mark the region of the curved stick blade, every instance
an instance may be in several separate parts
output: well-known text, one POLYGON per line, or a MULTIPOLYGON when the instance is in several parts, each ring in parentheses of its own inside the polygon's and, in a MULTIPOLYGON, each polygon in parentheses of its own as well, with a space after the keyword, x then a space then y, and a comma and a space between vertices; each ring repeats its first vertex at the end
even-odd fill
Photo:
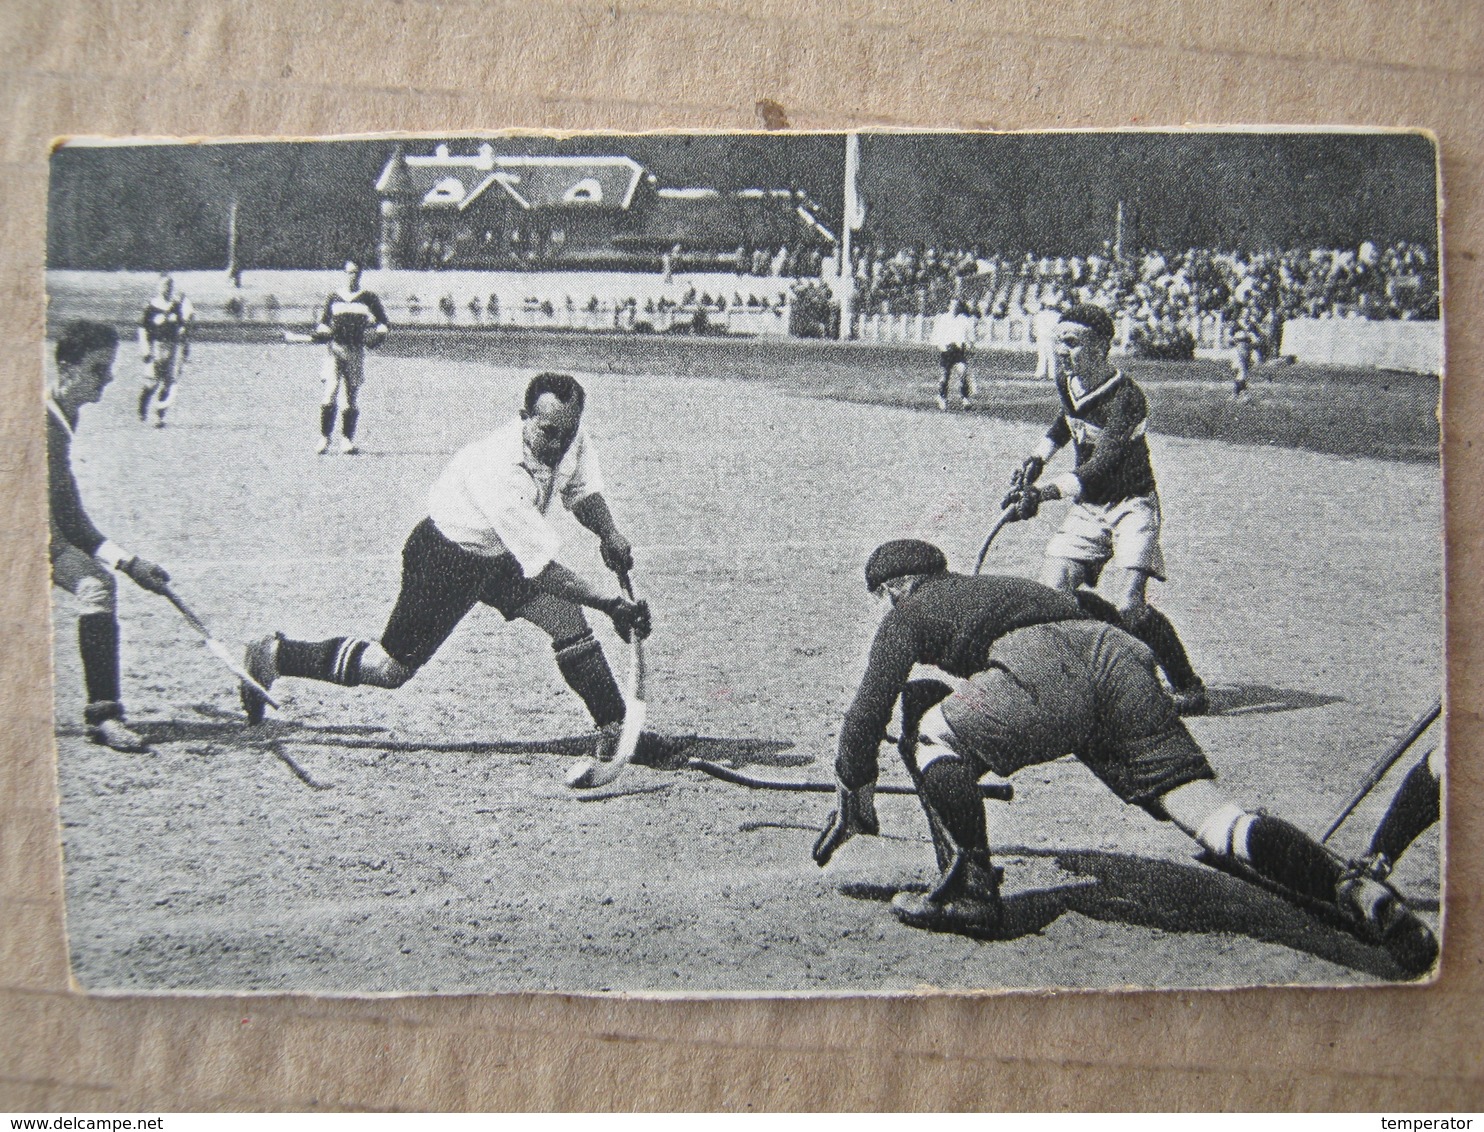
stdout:
POLYGON ((1003 511, 985 539, 979 552, 974 572, 977 575, 981 573, 983 565, 993 542, 999 533, 1013 518, 1015 514, 1015 508, 1007 507, 1003 511))

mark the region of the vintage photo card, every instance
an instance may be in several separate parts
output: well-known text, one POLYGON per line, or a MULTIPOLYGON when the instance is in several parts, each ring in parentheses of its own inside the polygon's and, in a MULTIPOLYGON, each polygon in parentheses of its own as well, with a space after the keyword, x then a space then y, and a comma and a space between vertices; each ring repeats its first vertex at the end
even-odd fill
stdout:
POLYGON ((52 153, 47 231, 46 393, 59 801, 70 969, 85 992, 794 994, 1392 984, 1433 978, 1443 945, 1443 640, 1440 243, 1436 144, 1419 132, 1272 131, 444 136, 201 143, 76 139, 52 153))

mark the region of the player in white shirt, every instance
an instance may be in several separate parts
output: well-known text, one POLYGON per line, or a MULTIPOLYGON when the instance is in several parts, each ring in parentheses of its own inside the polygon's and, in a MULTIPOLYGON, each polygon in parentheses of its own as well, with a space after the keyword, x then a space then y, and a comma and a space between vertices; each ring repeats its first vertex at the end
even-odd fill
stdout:
POLYGON ((968 408, 975 393, 973 381, 967 365, 967 355, 975 335, 975 320, 962 310, 961 300, 952 299, 947 313, 934 319, 933 344, 938 348, 941 370, 937 402, 939 409, 946 411, 948 393, 954 377, 958 378, 962 408, 968 408))
MULTIPOLYGON (((616 738, 626 707, 602 648, 583 614, 584 607, 605 613, 625 640, 650 634, 648 603, 603 596, 590 583, 555 560, 561 539, 546 517, 557 500, 600 539, 603 561, 618 574, 633 567, 632 546, 616 525, 602 493, 603 483, 593 446, 581 426, 585 397, 583 387, 569 375, 542 373, 529 382, 519 419, 459 451, 429 491, 429 516, 415 527, 404 545, 401 591, 379 642, 348 636, 315 642, 292 640, 279 633, 248 646, 244 665, 265 689, 280 677, 298 677, 350 686, 401 687, 428 661, 476 603, 494 607, 509 620, 520 618, 540 628, 551 640, 559 671, 584 702, 599 731, 599 758, 616 738)), ((662 762, 664 741, 646 734, 635 757, 639 762, 662 762)), ((251 723, 262 721, 265 705, 261 696, 245 684, 240 692, 251 723)))
POLYGON ((1037 365, 1034 377, 1038 380, 1053 377, 1055 370, 1055 355, 1058 327, 1061 317, 1059 296, 1054 293, 1043 298, 1040 308, 1032 317, 1032 332, 1037 348, 1037 365))

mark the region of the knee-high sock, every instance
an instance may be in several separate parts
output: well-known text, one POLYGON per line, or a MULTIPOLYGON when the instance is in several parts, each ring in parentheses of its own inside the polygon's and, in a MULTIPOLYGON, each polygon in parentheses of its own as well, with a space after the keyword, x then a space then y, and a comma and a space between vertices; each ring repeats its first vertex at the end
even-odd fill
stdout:
POLYGON ((1369 853, 1384 853, 1389 860, 1395 861, 1425 829, 1440 819, 1441 812, 1440 781, 1433 775, 1428 759, 1423 759, 1406 777, 1371 840, 1369 853))
POLYGON ((961 757, 947 756, 932 760, 921 772, 925 797, 957 847, 965 851, 988 850, 986 819, 983 802, 977 790, 977 776, 961 757))
POLYGON ((335 422, 335 406, 333 402, 331 404, 321 406, 320 415, 320 430, 323 436, 328 439, 333 435, 335 422))
POLYGON ((596 725, 600 727, 623 719, 625 712, 624 701, 601 646, 589 629, 578 636, 552 643, 558 666, 567 683, 583 700, 596 725))
POLYGON ((342 432, 347 441, 354 438, 359 416, 359 409, 349 407, 343 410, 341 418, 342 432))
POLYGON ((154 385, 146 385, 141 391, 138 404, 138 414, 140 419, 144 420, 147 418, 151 399, 155 391, 154 385))
POLYGON ((1170 621, 1154 607, 1146 604, 1142 613, 1135 617, 1121 619, 1122 627, 1151 649, 1173 687, 1178 691, 1189 689, 1200 682, 1176 631, 1170 621))
MULTIPOLYGON (((86 690, 90 705, 118 704, 120 700, 119 631, 117 619, 111 612, 96 612, 81 616, 78 621, 79 643, 86 690)), ((88 722, 102 722, 90 718, 88 722)))
POLYGON ((278 650, 278 671, 280 676, 293 676, 354 687, 360 684, 360 660, 371 642, 354 637, 338 637, 318 642, 305 642, 282 638, 278 650))
POLYGON ((1245 844, 1233 845, 1236 855, 1263 876, 1296 893, 1326 902, 1332 901, 1344 867, 1342 863, 1300 829, 1280 819, 1257 813, 1246 828, 1245 844))

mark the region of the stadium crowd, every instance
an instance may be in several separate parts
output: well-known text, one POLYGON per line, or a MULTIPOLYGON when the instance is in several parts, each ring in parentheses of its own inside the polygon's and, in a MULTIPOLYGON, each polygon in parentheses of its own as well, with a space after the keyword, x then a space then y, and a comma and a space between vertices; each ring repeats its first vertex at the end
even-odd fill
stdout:
POLYGON ((979 249, 885 248, 862 246, 852 256, 859 312, 866 314, 934 314, 947 309, 950 298, 961 297, 973 315, 998 318, 1033 316, 1041 307, 1091 301, 1114 313, 1125 326, 1129 346, 1148 356, 1189 356, 1196 343, 1189 327, 1197 315, 1220 314, 1232 335, 1249 337, 1260 354, 1272 353, 1284 321, 1293 318, 1437 319, 1439 302, 1437 264, 1428 248, 1404 241, 1382 249, 1367 240, 1354 249, 1293 249, 1252 253, 1191 248, 1179 253, 1145 249, 1129 257, 1116 256, 1110 244, 1087 256, 1039 257, 1029 252, 1018 259, 981 254, 979 249))

